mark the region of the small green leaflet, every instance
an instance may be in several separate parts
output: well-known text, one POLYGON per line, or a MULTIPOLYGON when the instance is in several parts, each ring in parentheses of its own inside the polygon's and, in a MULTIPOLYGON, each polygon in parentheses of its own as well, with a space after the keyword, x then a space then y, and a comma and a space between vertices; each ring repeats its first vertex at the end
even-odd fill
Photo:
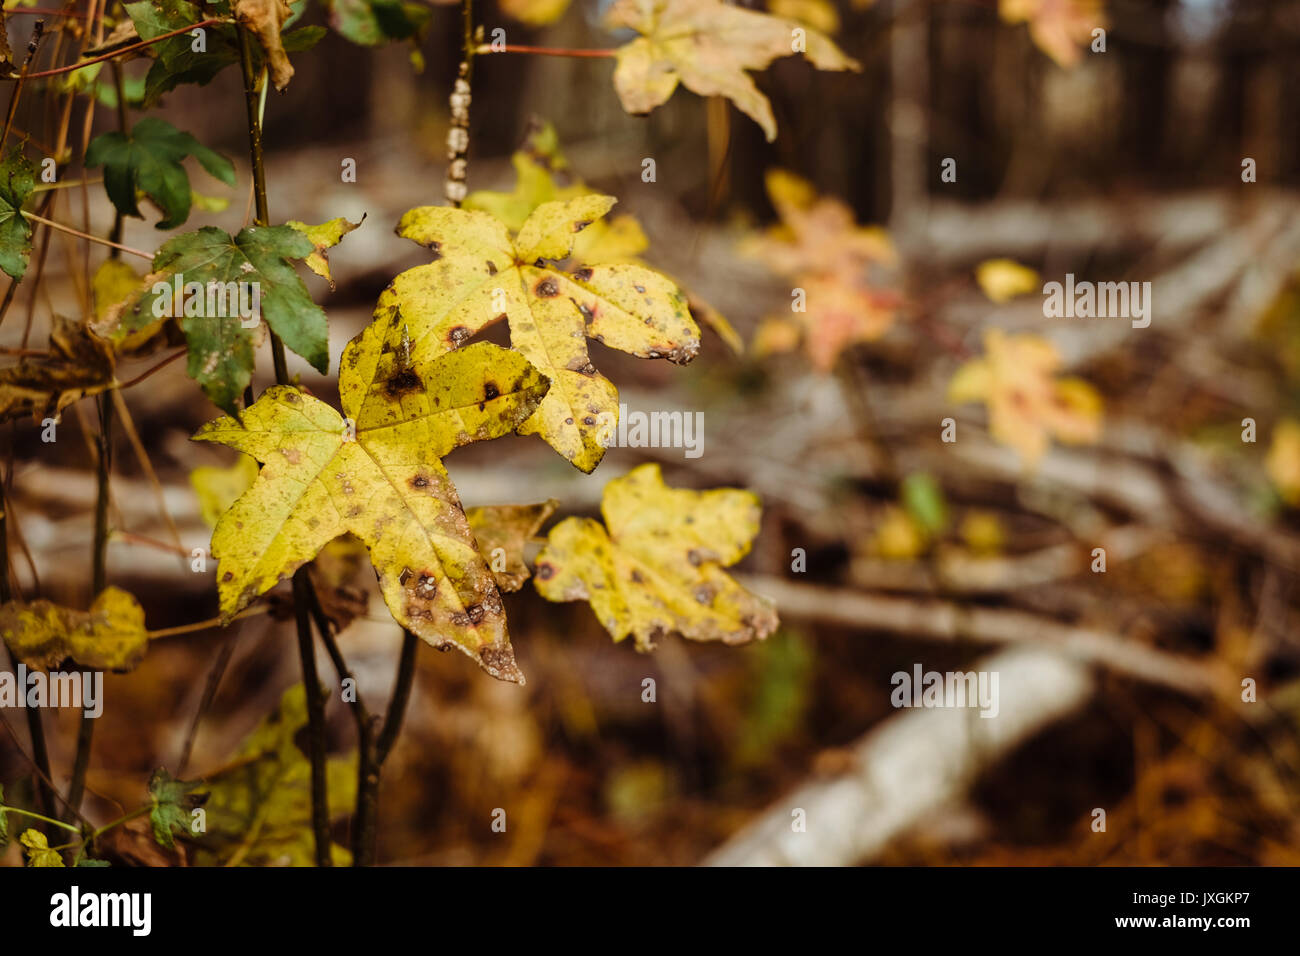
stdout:
POLYGON ((247 227, 234 236, 212 226, 175 236, 159 249, 152 263, 157 284, 142 296, 122 323, 128 332, 142 329, 166 314, 174 315, 185 334, 189 350, 188 371, 214 403, 229 414, 237 415, 237 402, 251 379, 258 326, 245 328, 240 313, 240 291, 235 284, 244 283, 243 298, 250 301, 253 288, 259 292, 261 317, 288 348, 300 355, 324 375, 329 369, 326 313, 313 301, 303 282, 288 260, 306 258, 316 251, 312 241, 288 225, 247 227), (184 289, 195 289, 175 302, 174 289, 177 275, 184 289))
POLYGON ((106 191, 120 214, 142 218, 136 199, 137 190, 154 200, 165 215, 156 225, 158 229, 171 229, 185 223, 191 209, 192 197, 188 175, 180 162, 188 155, 194 157, 210 175, 231 186, 235 185, 235 169, 230 161, 198 142, 194 137, 159 118, 149 117, 141 120, 128 135, 115 131, 100 135, 90 142, 84 164, 89 168, 103 166, 106 191))
POLYGON ((35 183, 35 169, 22 154, 20 148, 15 147, 0 165, 0 268, 16 281, 23 278, 31 252, 32 225, 22 214, 21 208, 33 191, 35 183))
POLYGON ((173 829, 184 832, 190 832, 191 810, 206 799, 206 795, 192 796, 191 792, 202 785, 199 781, 185 781, 175 778, 163 767, 156 769, 150 777, 148 788, 152 803, 149 816, 155 839, 162 846, 170 849, 174 846, 173 829))

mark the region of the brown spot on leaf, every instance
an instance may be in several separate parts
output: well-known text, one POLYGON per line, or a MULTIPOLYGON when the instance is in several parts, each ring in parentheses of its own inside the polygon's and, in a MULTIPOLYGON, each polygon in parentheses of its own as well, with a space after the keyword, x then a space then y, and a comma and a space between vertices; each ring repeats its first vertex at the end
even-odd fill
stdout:
POLYGON ((384 385, 384 389, 389 396, 395 398, 410 392, 421 390, 423 386, 422 381, 412 368, 404 368, 396 371, 387 379, 384 385))
POLYGON ((472 337, 473 333, 470 329, 464 326, 456 326, 448 331, 447 340, 453 348, 460 348, 466 341, 472 337))
POLYGON ((537 577, 541 580, 548 580, 555 575, 555 567, 548 563, 539 563, 536 567, 536 571, 537 577))
POLYGON ((534 292, 538 297, 549 298, 557 296, 559 293, 558 285, 552 279, 548 277, 541 280, 534 288, 534 292))
POLYGON ((573 277, 580 282, 584 282, 590 280, 593 274, 593 270, 588 267, 584 267, 573 273, 573 277))
POLYGON ((488 270, 489 275, 497 275, 498 270, 493 261, 489 260, 486 263, 488 270))
POLYGON ((485 385, 485 401, 490 401, 500 396, 500 391, 497 385, 493 382, 487 382, 485 385))

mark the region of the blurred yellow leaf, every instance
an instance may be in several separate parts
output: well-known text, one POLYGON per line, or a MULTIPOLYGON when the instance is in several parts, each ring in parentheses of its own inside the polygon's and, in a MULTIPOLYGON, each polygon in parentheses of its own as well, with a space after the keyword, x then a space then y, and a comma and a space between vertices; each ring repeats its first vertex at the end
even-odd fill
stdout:
POLYGON ((829 35, 835 35, 840 29, 840 17, 835 5, 829 0, 768 0, 768 11, 775 16, 806 25, 829 35))
POLYGON ((1274 429, 1273 440, 1266 459, 1266 472, 1283 499, 1291 508, 1300 505, 1300 423, 1290 418, 1281 420, 1274 429))
POLYGON ((789 323, 800 325, 806 352, 815 369, 829 373, 843 349, 857 343, 878 340, 892 325, 902 301, 897 292, 876 285, 878 273, 886 273, 897 264, 897 255, 887 232, 877 227, 859 227, 849 206, 834 198, 818 197, 812 186, 800 176, 775 168, 766 175, 767 191, 782 222, 742 242, 740 252, 760 261, 792 282, 791 318, 760 332, 760 346, 767 351, 783 351, 792 334, 789 323))
POLYGON ((860 70, 860 65, 819 31, 782 19, 713 0, 617 0, 608 13, 605 24, 612 29, 631 28, 642 36, 617 49, 614 85, 624 109, 632 115, 645 115, 671 98, 679 82, 701 96, 725 96, 762 128, 769 143, 776 139, 776 125, 771 106, 746 71, 765 69, 773 60, 800 53, 816 67, 825 70, 860 70))
POLYGON ((1089 44, 1093 29, 1106 27, 1107 23, 1102 0, 999 0, 999 12, 1005 23, 1012 24, 1028 22, 1030 35, 1034 43, 1062 67, 1075 66, 1082 57, 1081 47, 1089 44))
POLYGON ((870 549, 880 557, 891 560, 913 560, 924 552, 928 537, 912 517, 901 507, 891 504, 885 507, 883 518, 877 526, 870 541, 870 549))
POLYGON ((1102 400, 1094 388, 1080 379, 1055 377, 1062 360, 1049 341, 1031 334, 1008 335, 998 328, 985 333, 985 356, 960 366, 949 385, 948 400, 959 403, 979 401, 988 406, 991 436, 998 442, 1016 448, 1027 466, 1037 464, 1052 438, 1071 444, 1094 443, 1100 436, 1102 400))
POLYGON ((198 499, 201 519, 212 528, 224 512, 252 485, 258 474, 257 460, 242 453, 234 464, 225 468, 214 466, 199 466, 190 473, 190 481, 198 499))
POLYGON ((1005 535, 1001 520, 993 512, 978 510, 971 510, 964 516, 959 529, 960 535, 970 550, 977 555, 986 556, 997 554, 1002 550, 1005 540, 1005 535))
POLYGON ((500 0, 500 10, 513 19, 532 27, 546 26, 559 20, 570 6, 571 0, 500 0))
POLYGON ((984 261, 976 269, 976 279, 981 289, 990 300, 996 303, 1003 303, 1017 296, 1035 291, 1038 287, 1039 276, 1036 271, 1009 259, 1002 258, 984 261))

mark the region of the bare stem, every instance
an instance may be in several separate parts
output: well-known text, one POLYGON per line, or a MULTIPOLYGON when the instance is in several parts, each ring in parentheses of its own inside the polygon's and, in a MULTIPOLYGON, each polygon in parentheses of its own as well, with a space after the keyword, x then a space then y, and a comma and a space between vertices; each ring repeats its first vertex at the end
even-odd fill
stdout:
POLYGON ((562 48, 521 45, 507 45, 495 47, 488 45, 477 45, 474 52, 478 54, 528 54, 580 58, 614 58, 618 52, 614 49, 584 49, 562 48))
MULTIPOLYGON (((293 591, 298 645, 302 668, 307 707, 311 772, 312 819, 317 866, 331 866, 325 730, 325 697, 317 675, 310 614, 313 590, 307 566, 303 565, 293 574, 293 591)), ((255 73, 252 47, 253 39, 247 28, 238 25, 244 87, 257 225, 270 225, 263 154, 259 78, 255 73)), ((283 342, 272 332, 271 346, 277 384, 290 384, 283 342)), ((260 83, 267 82, 264 72, 260 83)))

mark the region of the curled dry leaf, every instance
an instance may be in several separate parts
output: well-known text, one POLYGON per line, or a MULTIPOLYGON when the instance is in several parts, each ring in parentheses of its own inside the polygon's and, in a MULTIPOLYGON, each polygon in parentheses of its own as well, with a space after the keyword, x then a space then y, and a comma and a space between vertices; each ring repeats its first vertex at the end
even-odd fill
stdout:
POLYGON ((530 541, 554 512, 560 503, 554 498, 542 503, 529 505, 485 506, 467 509, 466 514, 480 551, 492 572, 499 588, 507 592, 518 591, 530 575, 525 558, 525 549, 530 541))
POLYGON ((292 12, 287 0, 233 0, 233 10, 236 20, 257 35, 267 55, 272 81, 277 91, 284 91, 294 74, 294 70, 285 51, 281 34, 281 28, 292 12))
POLYGON ((535 587, 544 598, 557 602, 586 600, 616 642, 632 634, 639 650, 649 649, 660 636, 675 632, 693 640, 739 644, 768 636, 778 626, 777 614, 770 602, 745 590, 721 569, 745 557, 759 528, 761 510, 758 497, 753 492, 731 489, 700 491, 667 488, 657 464, 645 464, 606 485, 601 503, 605 525, 592 519, 569 517, 552 529, 536 563, 535 587))
POLYGON ((433 261, 401 273, 380 296, 373 321, 358 337, 366 346, 357 355, 407 349, 415 365, 462 345, 485 327, 507 318, 512 345, 549 378, 552 386, 535 414, 519 428, 520 434, 538 434, 583 472, 593 471, 606 450, 600 439, 618 415, 617 389, 592 364, 586 345, 587 337, 642 358, 666 358, 681 365, 693 359, 699 350, 699 332, 680 289, 670 279, 644 266, 630 263, 575 263, 563 269, 555 263, 571 256, 578 234, 605 215, 617 200, 595 194, 541 204, 527 217, 513 240, 505 225, 487 213, 447 207, 418 207, 403 215, 397 233, 431 249, 433 261))
POLYGON ((127 671, 139 663, 148 646, 144 611, 132 595, 116 587, 107 587, 96 599, 89 611, 79 611, 63 607, 42 599, 28 603, 12 601, 0 606, 0 634, 13 656, 31 668, 48 669, 69 658, 81 666, 102 670, 127 671))
POLYGON ((1082 379, 1056 377, 1062 361, 1054 346, 1043 338, 1029 334, 1008 335, 998 328, 985 333, 985 357, 969 361, 958 369, 949 385, 948 396, 951 402, 983 401, 988 407, 991 437, 1019 451, 1026 466, 1034 466, 1045 452, 1050 439, 1072 444, 1094 443, 1100 435, 1102 400, 1094 388, 1082 379))
POLYGON ((776 139, 776 125, 769 100, 760 93, 746 70, 762 70, 777 58, 800 54, 821 70, 860 70, 858 62, 844 54, 824 33, 788 20, 744 9, 715 0, 619 0, 611 7, 605 23, 611 28, 630 28, 642 35, 617 50, 614 84, 624 109, 634 115, 644 115, 668 100, 680 82, 700 96, 725 96, 762 127, 768 142, 776 139))
POLYGON ((98 394, 112 386, 114 381, 114 356, 110 345, 97 337, 82 324, 55 315, 49 339, 49 355, 33 359, 25 358, 16 365, 0 369, 0 422, 29 415, 39 422, 46 418, 57 418, 65 407, 86 396, 98 394))
POLYGON ((327 404, 289 386, 269 388, 239 419, 227 417, 206 424, 194 438, 228 445, 257 459, 263 466, 254 483, 218 520, 212 539, 222 616, 226 620, 314 557, 329 542, 348 531, 366 543, 385 601, 396 620, 436 648, 458 647, 496 678, 523 682, 509 643, 499 592, 476 547, 456 491, 440 459, 457 446, 510 433, 532 414, 547 393, 548 381, 519 353, 482 342, 426 361, 412 362, 410 346, 393 349, 362 336, 352 341, 343 358, 339 387, 346 419, 327 404))

